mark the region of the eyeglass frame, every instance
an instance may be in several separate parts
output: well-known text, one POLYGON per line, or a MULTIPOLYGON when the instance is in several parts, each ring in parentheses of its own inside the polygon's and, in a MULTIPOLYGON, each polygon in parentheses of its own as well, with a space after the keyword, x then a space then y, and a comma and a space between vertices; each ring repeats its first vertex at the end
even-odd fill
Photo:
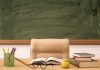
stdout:
POLYGON ((34 68, 38 68, 39 65, 41 68, 42 69, 46 69, 47 66, 50 65, 53 67, 53 65, 56 65, 54 64, 46 64, 46 62, 44 61, 34 61, 32 64, 34 68), (42 67, 42 65, 45 65, 45 67, 42 67), (36 65, 38 66, 35 66, 36 65))

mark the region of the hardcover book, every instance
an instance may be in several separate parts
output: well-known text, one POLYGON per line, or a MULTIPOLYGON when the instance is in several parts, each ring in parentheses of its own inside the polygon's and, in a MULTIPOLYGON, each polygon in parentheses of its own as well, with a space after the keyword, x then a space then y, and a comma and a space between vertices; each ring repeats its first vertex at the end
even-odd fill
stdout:
POLYGON ((89 58, 74 58, 75 60, 80 61, 91 61, 93 59, 89 58))
POLYGON ((95 54, 87 53, 74 53, 73 56, 82 57, 95 57, 95 54))
POLYGON ((91 61, 93 59, 90 57, 80 57, 74 56, 73 58, 78 61, 91 61))
POLYGON ((93 59, 90 61, 77 61, 72 58, 70 59, 70 63, 78 67, 82 68, 86 67, 84 68, 94 68, 99 66, 98 61, 93 59))

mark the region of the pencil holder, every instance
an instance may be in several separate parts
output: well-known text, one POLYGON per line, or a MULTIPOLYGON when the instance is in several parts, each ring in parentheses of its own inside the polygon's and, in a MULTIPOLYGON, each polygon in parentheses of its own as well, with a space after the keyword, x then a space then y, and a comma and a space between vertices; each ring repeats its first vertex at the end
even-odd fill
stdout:
POLYGON ((8 53, 4 53, 4 66, 11 67, 15 66, 14 65, 14 54, 8 53))

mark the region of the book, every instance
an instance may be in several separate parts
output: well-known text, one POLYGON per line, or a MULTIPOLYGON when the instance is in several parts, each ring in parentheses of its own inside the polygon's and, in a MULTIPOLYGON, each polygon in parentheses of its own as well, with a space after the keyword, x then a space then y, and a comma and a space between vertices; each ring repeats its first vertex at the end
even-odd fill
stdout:
POLYGON ((91 61, 93 59, 89 58, 74 58, 75 60, 80 61, 91 61))
POLYGON ((48 64, 59 65, 61 63, 61 59, 59 59, 54 57, 50 57, 48 58, 40 58, 34 59, 28 64, 34 64, 32 63, 42 61, 46 62, 46 64, 50 65, 48 64))
POLYGON ((93 59, 90 57, 78 57, 74 56, 74 59, 78 61, 91 61, 93 59))
POLYGON ((82 57, 95 57, 95 54, 87 53, 74 53, 73 56, 82 57))
POLYGON ((79 67, 80 68, 92 68, 99 67, 98 61, 93 59, 90 61, 77 61, 72 58, 70 59, 70 63, 74 65, 75 66, 79 67))

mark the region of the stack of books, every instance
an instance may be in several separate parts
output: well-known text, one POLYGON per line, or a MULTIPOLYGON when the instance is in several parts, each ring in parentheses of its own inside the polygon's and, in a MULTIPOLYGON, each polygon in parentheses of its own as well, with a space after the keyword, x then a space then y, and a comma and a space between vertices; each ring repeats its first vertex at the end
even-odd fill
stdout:
POLYGON ((95 56, 95 54, 85 53, 74 53, 73 56, 75 60, 80 61, 91 61, 93 56, 94 58, 95 56))
POLYGON ((72 64, 78 67, 98 67, 98 61, 94 59, 91 58, 96 56, 94 55, 96 54, 86 53, 74 53, 73 56, 74 57, 70 60, 72 64))

